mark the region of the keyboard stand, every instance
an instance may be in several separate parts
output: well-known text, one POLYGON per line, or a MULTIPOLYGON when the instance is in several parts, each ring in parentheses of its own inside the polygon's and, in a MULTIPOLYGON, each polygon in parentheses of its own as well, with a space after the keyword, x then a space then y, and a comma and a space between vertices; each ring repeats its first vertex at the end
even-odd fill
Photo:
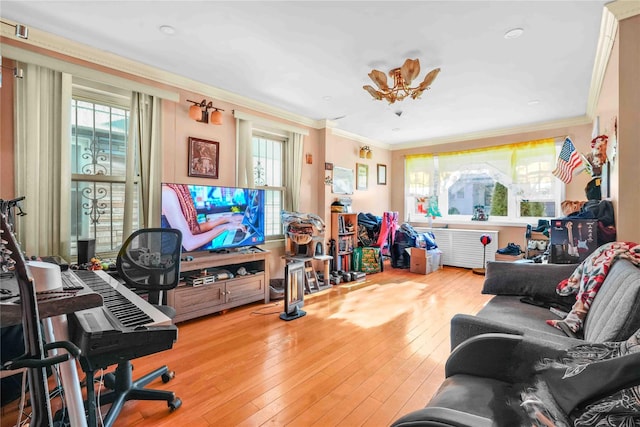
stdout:
MULTIPOLYGON (((66 407, 71 427, 87 427, 87 421, 85 417, 85 412, 82 393, 78 376, 76 362, 75 358, 71 357, 67 361, 59 364, 60 373, 66 407)), ((67 319, 66 315, 60 315, 49 318, 42 319, 46 336, 48 342, 61 341, 69 341, 67 319)), ((60 351, 53 349, 51 353, 56 356, 60 351)))

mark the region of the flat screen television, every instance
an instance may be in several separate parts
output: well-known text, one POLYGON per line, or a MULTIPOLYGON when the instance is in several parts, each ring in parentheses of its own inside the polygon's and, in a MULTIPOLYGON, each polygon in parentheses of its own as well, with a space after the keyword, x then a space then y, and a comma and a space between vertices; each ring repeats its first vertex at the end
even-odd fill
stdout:
POLYGON ((199 251, 223 251, 229 249, 263 244, 265 240, 265 197, 264 190, 235 187, 162 183, 162 227, 181 229, 183 236, 183 252, 199 251))

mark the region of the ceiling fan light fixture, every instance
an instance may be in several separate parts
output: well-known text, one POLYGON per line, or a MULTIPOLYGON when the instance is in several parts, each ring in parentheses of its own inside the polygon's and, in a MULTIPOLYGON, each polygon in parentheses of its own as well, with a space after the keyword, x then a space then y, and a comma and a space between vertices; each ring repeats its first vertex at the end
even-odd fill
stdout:
POLYGON ((409 96, 413 99, 417 99, 424 91, 429 89, 431 84, 440 71, 440 67, 430 71, 419 85, 415 87, 411 87, 411 82, 420 74, 420 64, 418 59, 407 59, 401 67, 390 70, 388 74, 393 78, 393 87, 389 87, 385 73, 374 69, 368 75, 378 88, 378 90, 369 85, 362 86, 375 100, 385 100, 391 104, 404 99, 409 96))

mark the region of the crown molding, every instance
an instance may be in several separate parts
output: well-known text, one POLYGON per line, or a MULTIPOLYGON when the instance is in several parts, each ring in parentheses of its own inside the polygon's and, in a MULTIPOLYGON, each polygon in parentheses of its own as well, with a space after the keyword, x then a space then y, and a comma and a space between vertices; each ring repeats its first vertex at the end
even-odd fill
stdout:
POLYGON ((619 21, 640 14, 640 0, 617 0, 612 2, 605 5, 605 6, 615 17, 619 21))
POLYGON ((21 62, 46 67, 60 72, 69 74, 73 77, 106 85, 111 86, 110 91, 116 90, 135 91, 139 91, 168 100, 175 102, 179 102, 180 98, 177 92, 164 89, 164 88, 135 81, 109 73, 88 68, 85 66, 70 62, 16 46, 10 44, 4 43, 2 47, 2 55, 8 58, 21 62))
POLYGON ((309 135, 309 130, 305 128, 301 128, 273 121, 268 118, 257 116, 234 108, 233 112, 234 118, 239 119, 250 121, 254 123, 262 124, 268 127, 284 130, 284 131, 298 133, 307 136, 309 135))
POLYGON ((624 19, 640 14, 640 0, 617 0, 607 4, 603 8, 603 12, 598 43, 594 63, 587 104, 586 115, 592 118, 595 117, 606 70, 617 34, 619 24, 617 23, 624 19))
POLYGON ((597 108, 606 71, 618 29, 618 21, 613 13, 608 9, 608 5, 603 8, 599 37, 597 46, 587 102, 586 115, 592 118, 596 115, 597 108))
MULTIPOLYGON (((0 34, 23 45, 25 50, 29 50, 29 47, 39 48, 103 67, 119 71, 175 88, 193 92, 244 108, 261 112, 277 118, 315 129, 322 129, 325 125, 324 120, 316 120, 275 107, 249 98, 169 72, 101 50, 34 28, 29 27, 29 39, 17 39, 13 32, 3 26, 0 34)), ((14 24, 14 22, 3 18, 7 22, 14 24)))
POLYGON ((471 133, 419 141, 394 145, 390 149, 392 151, 429 146, 489 138, 499 137, 509 135, 555 129, 566 127, 578 126, 592 123, 592 118, 586 115, 576 117, 527 125, 471 133))
POLYGON ((333 135, 356 141, 368 145, 373 146, 384 149, 391 150, 394 146, 356 134, 341 129, 335 128, 331 128, 331 132, 333 135))
POLYGON ((338 124, 336 121, 328 119, 324 119, 322 120, 318 120, 321 129, 330 129, 335 128, 339 125, 338 124))

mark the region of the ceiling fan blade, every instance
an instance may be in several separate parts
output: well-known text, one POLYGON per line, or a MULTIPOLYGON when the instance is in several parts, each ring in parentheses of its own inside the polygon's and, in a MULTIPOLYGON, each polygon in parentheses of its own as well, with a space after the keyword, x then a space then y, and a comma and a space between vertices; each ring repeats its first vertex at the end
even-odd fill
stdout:
POLYGON ((420 64, 418 59, 413 60, 408 58, 404 63, 401 68, 401 75, 407 85, 410 85, 413 80, 417 77, 420 72, 420 64))
POLYGON ((378 70, 373 69, 368 75, 371 79, 378 87, 380 90, 384 91, 388 91, 389 87, 387 83, 387 79, 386 74, 378 70))
POLYGON ((382 94, 374 89, 373 87, 369 85, 366 85, 362 87, 374 98, 378 100, 381 100, 382 98, 382 94))

